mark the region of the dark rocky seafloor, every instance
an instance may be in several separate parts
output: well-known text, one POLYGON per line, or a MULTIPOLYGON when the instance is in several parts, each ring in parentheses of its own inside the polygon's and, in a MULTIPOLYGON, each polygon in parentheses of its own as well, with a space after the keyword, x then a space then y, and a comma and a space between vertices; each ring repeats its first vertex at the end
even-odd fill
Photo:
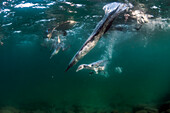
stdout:
POLYGON ((154 105, 150 105, 144 104, 138 105, 131 107, 126 111, 127 110, 123 110, 113 109, 108 111, 108 109, 95 108, 89 107, 84 107, 77 105, 73 105, 69 107, 65 108, 63 105, 63 108, 57 108, 57 106, 53 105, 48 105, 45 103, 41 103, 29 105, 29 104, 22 107, 23 108, 13 107, 9 106, 3 107, 0 108, 0 113, 170 113, 170 101, 168 101, 166 102, 156 106, 154 105))

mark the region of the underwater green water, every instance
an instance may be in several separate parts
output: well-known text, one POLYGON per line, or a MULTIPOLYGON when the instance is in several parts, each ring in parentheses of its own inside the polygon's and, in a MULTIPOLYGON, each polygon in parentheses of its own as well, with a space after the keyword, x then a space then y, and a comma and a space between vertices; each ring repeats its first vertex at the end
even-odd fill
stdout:
MULTIPOLYGON (((140 104, 145 104, 158 105, 163 102, 170 100, 170 42, 169 7, 170 2, 161 0, 155 1, 136 1, 145 4, 148 13, 154 15, 154 18, 152 19, 138 31, 121 31, 109 30, 99 42, 95 48, 91 51, 77 64, 67 72, 64 71, 73 56, 90 35, 98 22, 102 19, 104 12, 102 8, 106 3, 110 3, 112 1, 84 1, 72 0, 65 2, 61 1, 39 0, 25 0, 25 3, 31 3, 35 5, 33 6, 22 8, 15 7, 22 2, 20 1, 6 1, 9 3, 5 6, 2 6, 3 2, 1 0, 1 10, 9 9, 9 11, 0 12, 0 36, 4 44, 0 48, 0 106, 12 106, 25 109, 41 109, 42 106, 48 109, 55 105, 59 109, 69 109, 70 106, 81 106, 90 111, 94 109, 98 110, 103 109, 107 111, 114 109, 119 109, 130 111, 131 107, 140 104), (66 51, 61 51, 51 59, 50 58, 52 51, 50 47, 42 46, 47 34, 46 30, 54 28, 57 24, 68 20, 72 20, 78 22, 74 25, 66 27, 57 30, 65 30, 67 35, 61 37, 65 45, 70 46, 66 51), (99 73, 98 75, 94 74, 89 76, 89 70, 84 70, 76 72, 78 65, 85 63, 90 63, 104 58, 105 59, 109 59, 105 75, 99 73), (157 6, 159 9, 152 9, 151 6, 157 6), (117 70, 117 67, 121 68, 121 72, 117 70), (68 2, 74 4, 72 7, 68 2), (40 8, 34 6, 40 6, 40 8)), ((113 26, 124 21, 116 20, 113 24, 113 26)))

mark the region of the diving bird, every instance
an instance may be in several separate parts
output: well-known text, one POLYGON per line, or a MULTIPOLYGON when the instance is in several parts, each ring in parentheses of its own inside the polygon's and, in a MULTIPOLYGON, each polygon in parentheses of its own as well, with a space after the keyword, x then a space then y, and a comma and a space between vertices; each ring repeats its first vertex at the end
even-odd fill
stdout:
POLYGON ((57 40, 54 44, 54 50, 50 57, 50 59, 55 55, 59 53, 57 52, 59 52, 61 48, 61 43, 60 45, 61 41, 59 37, 59 36, 58 34, 58 39, 57 40))
POLYGON ((50 58, 51 60, 53 56, 57 54, 58 54, 58 53, 62 48, 62 51, 64 51, 68 49, 69 47, 70 49, 70 45, 66 47, 65 48, 65 44, 61 41, 59 34, 60 35, 59 33, 57 39, 54 40, 56 41, 54 41, 52 46, 54 49, 53 53, 51 54, 50 58))
POLYGON ((102 36, 102 35, 106 33, 111 26, 113 22, 117 16, 128 8, 129 8, 129 4, 114 2, 109 4, 108 4, 103 7, 103 9, 105 12, 105 14, 102 20, 98 23, 96 27, 90 36, 87 40, 79 50, 74 56, 68 66, 66 70, 64 71, 67 71, 81 59, 91 50, 93 49, 102 36))
POLYGON ((77 68, 76 72, 81 71, 79 70, 85 69, 94 70, 97 75, 98 73, 98 71, 104 71, 105 67, 105 65, 102 65, 108 61, 109 60, 100 60, 95 62, 94 62, 90 64, 82 64, 77 68))
POLYGON ((60 30, 60 34, 63 34, 63 36, 66 36, 67 34, 66 30, 69 29, 74 26, 77 22, 72 20, 67 20, 69 21, 62 22, 57 24, 56 27, 53 28, 52 31, 47 34, 48 39, 51 39, 53 35, 53 34, 56 30, 58 34, 60 30))
POLYGON ((3 36, 4 35, 0 34, 0 44, 2 47, 4 43, 2 42, 3 36))

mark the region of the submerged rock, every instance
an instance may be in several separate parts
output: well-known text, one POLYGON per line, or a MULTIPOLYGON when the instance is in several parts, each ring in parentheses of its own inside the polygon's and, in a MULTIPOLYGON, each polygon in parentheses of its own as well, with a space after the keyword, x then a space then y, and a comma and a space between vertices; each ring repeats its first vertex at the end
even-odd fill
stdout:
POLYGON ((0 113, 19 113, 21 112, 17 109, 13 107, 4 107, 0 109, 0 113))
POLYGON ((140 105, 133 108, 133 113, 158 113, 158 109, 155 108, 150 106, 151 105, 140 105))
POLYGON ((163 104, 159 107, 159 113, 170 113, 170 101, 167 102, 163 104))
POLYGON ((149 113, 145 110, 141 110, 136 112, 134 113, 149 113))

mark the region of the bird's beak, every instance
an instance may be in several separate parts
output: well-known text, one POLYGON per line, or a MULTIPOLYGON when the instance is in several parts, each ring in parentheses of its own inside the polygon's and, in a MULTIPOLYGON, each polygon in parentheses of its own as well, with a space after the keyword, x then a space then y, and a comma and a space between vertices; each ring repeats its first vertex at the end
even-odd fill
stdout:
POLYGON ((75 71, 78 72, 80 70, 78 69, 75 71))

